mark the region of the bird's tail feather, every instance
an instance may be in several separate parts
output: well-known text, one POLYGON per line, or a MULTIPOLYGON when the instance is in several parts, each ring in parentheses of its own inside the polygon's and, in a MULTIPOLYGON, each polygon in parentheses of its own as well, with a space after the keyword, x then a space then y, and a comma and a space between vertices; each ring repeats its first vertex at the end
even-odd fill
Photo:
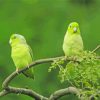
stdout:
POLYGON ((23 72, 23 74, 27 77, 34 79, 34 75, 32 67, 31 69, 29 69, 23 72))

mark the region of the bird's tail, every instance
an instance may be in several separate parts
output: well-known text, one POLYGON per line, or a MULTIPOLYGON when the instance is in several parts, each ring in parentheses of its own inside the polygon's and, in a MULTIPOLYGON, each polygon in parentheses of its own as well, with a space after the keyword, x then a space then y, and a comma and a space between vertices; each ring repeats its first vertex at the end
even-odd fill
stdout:
POLYGON ((33 68, 29 69, 23 72, 23 74, 27 77, 34 79, 34 75, 33 68))

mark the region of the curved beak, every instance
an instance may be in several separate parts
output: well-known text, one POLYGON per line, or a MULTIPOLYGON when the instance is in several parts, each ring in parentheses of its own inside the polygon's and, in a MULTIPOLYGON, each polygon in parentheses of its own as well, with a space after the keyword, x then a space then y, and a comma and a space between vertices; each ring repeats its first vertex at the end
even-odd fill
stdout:
POLYGON ((73 30, 75 34, 76 31, 77 33, 77 28, 75 26, 73 30))

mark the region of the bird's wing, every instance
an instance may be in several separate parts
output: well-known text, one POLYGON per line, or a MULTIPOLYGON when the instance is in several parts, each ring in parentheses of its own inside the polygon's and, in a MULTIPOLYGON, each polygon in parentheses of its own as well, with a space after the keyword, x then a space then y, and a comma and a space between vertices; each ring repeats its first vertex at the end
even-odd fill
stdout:
POLYGON ((33 61, 33 53, 31 47, 28 45, 29 52, 32 58, 33 61))

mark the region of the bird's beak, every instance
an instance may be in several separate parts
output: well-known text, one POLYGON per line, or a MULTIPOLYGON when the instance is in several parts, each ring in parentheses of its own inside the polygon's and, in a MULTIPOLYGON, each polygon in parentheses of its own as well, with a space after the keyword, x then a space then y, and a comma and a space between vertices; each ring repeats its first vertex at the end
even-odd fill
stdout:
POLYGON ((12 42, 11 38, 9 41, 9 44, 13 43, 12 42))
POLYGON ((75 26, 73 30, 75 34, 76 31, 77 33, 77 28, 75 26))

